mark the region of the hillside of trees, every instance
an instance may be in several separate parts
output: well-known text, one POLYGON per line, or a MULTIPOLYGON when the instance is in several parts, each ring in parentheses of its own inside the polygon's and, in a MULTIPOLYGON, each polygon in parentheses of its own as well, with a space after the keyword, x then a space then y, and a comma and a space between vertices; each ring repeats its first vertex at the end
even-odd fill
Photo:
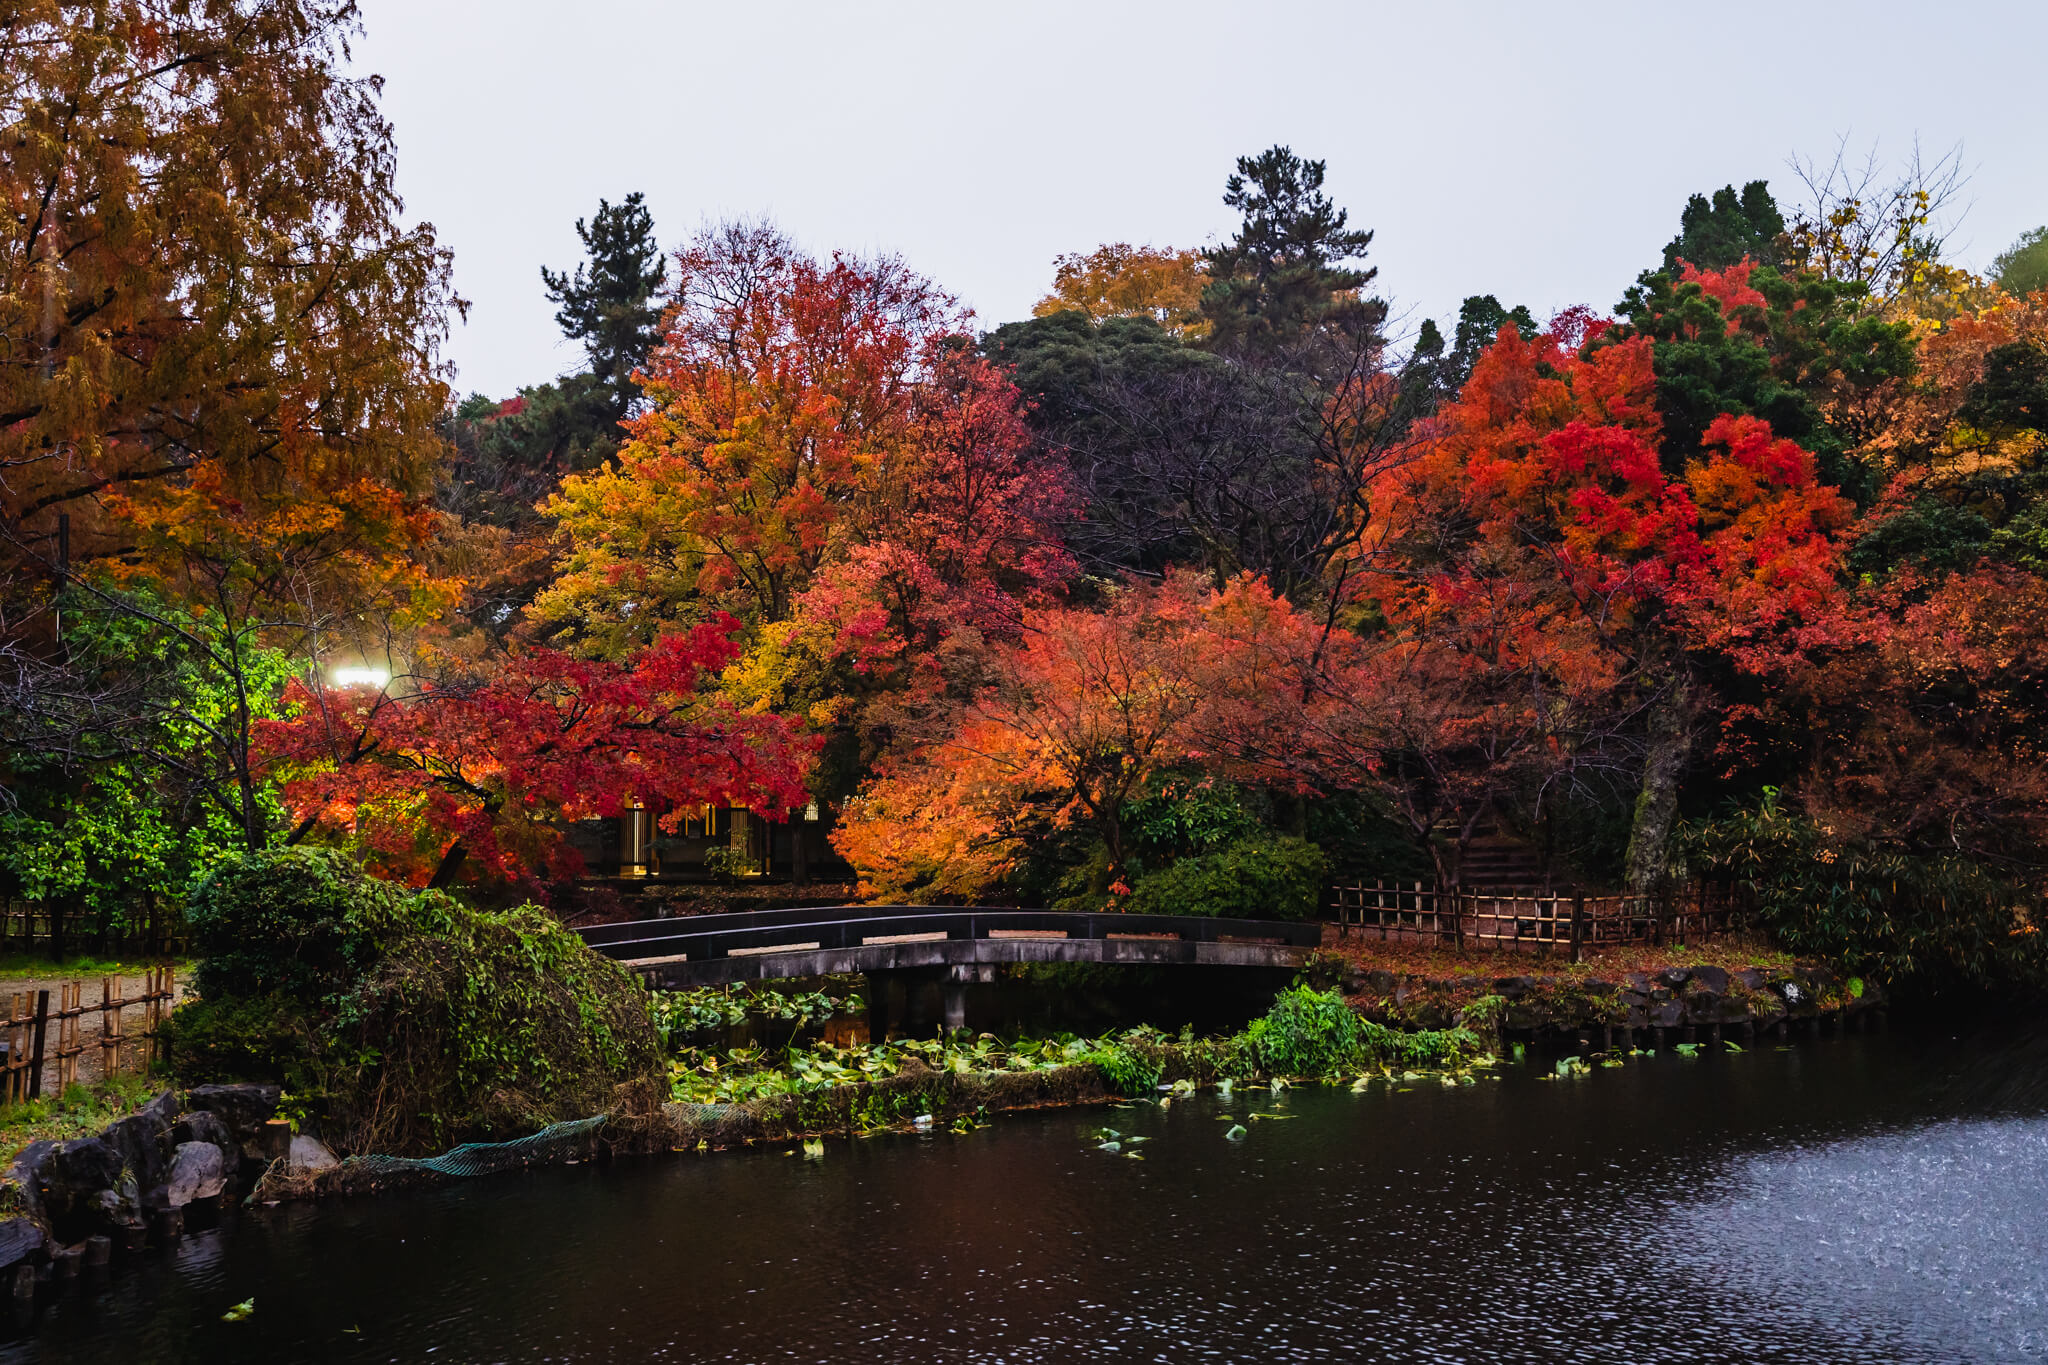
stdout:
POLYGON ((375 83, 345 75, 346 14, 285 0, 233 21, 116 1, 90 45, 35 17, 0 34, 7 217, 0 236, 0 895, 57 909, 79 935, 173 919, 194 880, 228 854, 295 843, 346 849, 379 875, 494 902, 556 897, 584 871, 569 826, 646 807, 741 806, 778 822, 816 802, 869 897, 1174 910, 1360 872, 1458 881, 1475 837, 1499 830, 1535 849, 1558 884, 1649 891, 1703 877, 1749 882, 1786 945, 1942 982, 2043 981, 2048 788, 2048 228, 2026 234, 1979 276, 1945 259, 1941 227, 1961 188, 1950 162, 1873 178, 1835 167, 1696 194, 1633 262, 1625 295, 1549 315, 1484 295, 1452 318, 1399 329, 1369 231, 1324 193, 1325 163, 1280 145, 1217 169, 1235 229, 1203 248, 1110 243, 1059 257, 1031 318, 979 319, 904 259, 808 249, 771 221, 734 219, 667 241, 635 193, 578 222, 585 258, 535 278, 588 363, 505 396, 457 395, 439 349, 464 308, 431 227, 404 227, 375 83))

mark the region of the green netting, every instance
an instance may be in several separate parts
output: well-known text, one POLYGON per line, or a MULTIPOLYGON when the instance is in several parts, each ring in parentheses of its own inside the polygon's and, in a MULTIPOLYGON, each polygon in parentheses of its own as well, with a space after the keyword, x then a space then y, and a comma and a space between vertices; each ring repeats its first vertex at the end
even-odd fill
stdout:
POLYGON ((372 1154, 348 1158, 347 1165, 379 1175, 425 1170, 446 1176, 466 1178, 555 1161, 588 1150, 590 1141, 606 1122, 604 1115, 554 1124, 527 1136, 502 1143, 467 1143, 433 1158, 406 1158, 372 1154))
POLYGON ((672 1102, 667 1108, 678 1113, 681 1118, 693 1124, 721 1122, 739 1106, 727 1103, 706 1103, 672 1102))

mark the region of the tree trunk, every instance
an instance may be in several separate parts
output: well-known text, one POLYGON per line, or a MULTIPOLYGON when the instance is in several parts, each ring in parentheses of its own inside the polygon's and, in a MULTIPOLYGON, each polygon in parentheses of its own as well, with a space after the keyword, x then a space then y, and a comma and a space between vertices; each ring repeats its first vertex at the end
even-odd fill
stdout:
POLYGON ((1689 761, 1693 739, 1693 707, 1689 682, 1681 676, 1649 715, 1649 747, 1645 763, 1642 788, 1636 802, 1625 866, 1627 888, 1632 895, 1650 895, 1666 881, 1669 863, 1669 841, 1676 814, 1679 786, 1689 761))
POLYGON ((467 858, 467 854, 462 840, 458 837, 447 849, 428 884, 429 889, 444 889, 452 884, 467 858))

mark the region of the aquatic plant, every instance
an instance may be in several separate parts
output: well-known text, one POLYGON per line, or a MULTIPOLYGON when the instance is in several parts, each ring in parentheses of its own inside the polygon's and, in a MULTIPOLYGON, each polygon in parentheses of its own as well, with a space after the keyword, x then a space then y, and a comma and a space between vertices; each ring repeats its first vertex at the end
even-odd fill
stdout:
POLYGON ((750 1018, 802 1024, 862 1013, 867 1006, 858 991, 836 996, 825 990, 801 992, 787 991, 741 982, 728 985, 681 991, 655 991, 650 996, 650 1009, 665 1046, 673 1047, 679 1035, 708 1029, 737 1026, 750 1018))
POLYGON ((1246 1032, 1247 1043, 1261 1070, 1274 1074, 1309 1076, 1329 1075, 1356 1069, 1363 1062, 1362 1035, 1363 1020, 1338 994, 1297 986, 1281 993, 1266 1015, 1252 1023, 1246 1032))

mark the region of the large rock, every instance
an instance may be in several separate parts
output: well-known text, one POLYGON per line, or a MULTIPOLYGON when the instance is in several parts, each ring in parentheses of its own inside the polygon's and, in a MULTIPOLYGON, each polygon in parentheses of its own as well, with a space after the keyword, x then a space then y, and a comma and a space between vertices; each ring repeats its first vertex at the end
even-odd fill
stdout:
POLYGON ((82 1138, 57 1143, 42 1167, 41 1197, 45 1208, 54 1220, 89 1206, 99 1193, 113 1187, 119 1180, 125 1164, 121 1153, 100 1138, 82 1138))
POLYGON ((1708 965, 1692 968, 1691 978, 1695 985, 1716 995, 1727 995, 1729 984, 1729 973, 1721 967, 1708 965))
POLYGON ((166 1205, 171 1208, 181 1208, 195 1201, 217 1198, 223 1191, 228 1170, 221 1148, 210 1141, 188 1141, 178 1145, 171 1160, 167 1188, 166 1205))
POLYGON ((27 1216, 48 1228, 48 1217, 42 1192, 47 1181, 46 1169, 61 1145, 59 1141, 45 1139, 29 1144, 18 1153, 0 1183, 0 1212, 7 1216, 27 1216))
POLYGON ((253 1084, 202 1085, 187 1092, 186 1103, 189 1110, 213 1113, 225 1123, 240 1145, 245 1159, 266 1160, 261 1139, 263 1125, 274 1116, 282 1091, 277 1085, 253 1084))
POLYGON ((162 1189, 167 1179, 170 1129, 178 1113, 177 1097, 166 1091, 153 1099, 139 1111, 108 1126, 101 1134, 101 1140, 119 1154, 125 1167, 133 1174, 137 1188, 145 1198, 162 1189))
POLYGON ((140 1195, 135 1178, 121 1152, 99 1137, 33 1145, 17 1159, 14 1170, 22 1180, 24 1210, 32 1210, 47 1232, 66 1243, 92 1233, 142 1227, 140 1195))
POLYGON ((1681 967, 1667 967, 1659 973, 1659 979, 1665 987, 1676 990, 1684 985, 1691 978, 1692 974, 1688 969, 1681 967))
POLYGON ((289 1170, 310 1172, 330 1169, 338 1165, 339 1161, 327 1147, 317 1139, 305 1134, 299 1134, 292 1137, 288 1164, 289 1170))
POLYGON ((211 1143, 221 1151, 224 1172, 231 1174, 237 1169, 243 1158, 242 1145, 228 1126, 217 1114, 207 1111, 199 1111, 185 1115, 172 1129, 171 1138, 174 1145, 181 1146, 195 1142, 211 1143))
POLYGON ((33 1219, 25 1216, 0 1219, 0 1269, 11 1267, 42 1252, 47 1240, 46 1231, 33 1219))

